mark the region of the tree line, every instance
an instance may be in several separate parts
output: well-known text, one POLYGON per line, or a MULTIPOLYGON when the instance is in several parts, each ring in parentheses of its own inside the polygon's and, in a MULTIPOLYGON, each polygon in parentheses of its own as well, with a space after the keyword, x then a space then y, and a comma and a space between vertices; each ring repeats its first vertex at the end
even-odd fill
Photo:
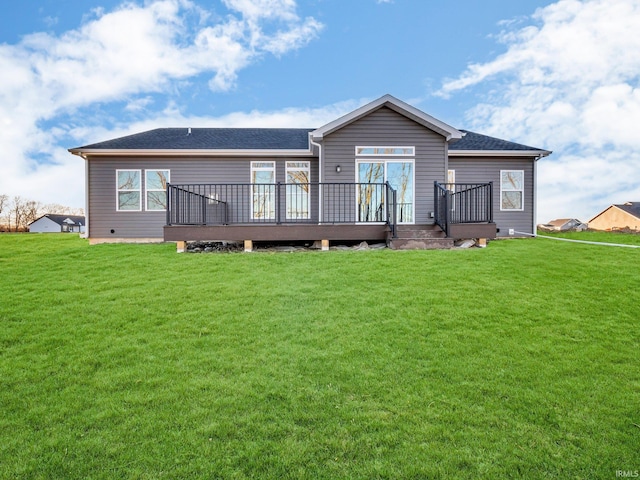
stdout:
POLYGON ((0 194, 0 231, 11 232, 27 231, 28 225, 43 215, 48 214, 79 215, 84 215, 84 210, 81 208, 73 208, 57 204, 44 204, 38 201, 25 199, 20 196, 15 196, 12 198, 5 194, 0 194))

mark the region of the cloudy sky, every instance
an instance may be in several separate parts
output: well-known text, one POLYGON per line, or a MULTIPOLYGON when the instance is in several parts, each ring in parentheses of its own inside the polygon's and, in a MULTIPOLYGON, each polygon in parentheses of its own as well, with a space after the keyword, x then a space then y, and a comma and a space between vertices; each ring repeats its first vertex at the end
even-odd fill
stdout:
POLYGON ((613 202, 640 201, 640 34, 640 0, 496 0, 444 2, 405 0, 26 0, 1 8, 0 33, 0 193, 75 207, 84 206, 84 162, 66 149, 160 126, 272 126, 317 127, 387 92, 452 125, 554 151, 553 155, 539 162, 538 222, 561 217, 588 219, 613 202))

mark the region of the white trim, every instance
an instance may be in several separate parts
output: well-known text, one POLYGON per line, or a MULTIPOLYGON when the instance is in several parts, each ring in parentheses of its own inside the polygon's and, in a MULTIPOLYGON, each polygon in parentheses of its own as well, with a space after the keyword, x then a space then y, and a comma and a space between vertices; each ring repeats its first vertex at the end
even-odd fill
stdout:
POLYGON ((300 161, 290 160, 285 160, 285 218, 288 220, 307 220, 311 218, 311 200, 312 196, 311 185, 311 162, 307 160, 300 161), (289 172, 294 172, 296 171, 306 171, 308 180, 307 185, 308 190, 307 193, 307 213, 306 217, 301 216, 297 217, 289 216, 289 204, 288 187, 291 185, 300 185, 297 183, 291 183, 287 182, 289 172), (307 165, 304 167, 289 167, 289 163, 301 163, 307 165))
POLYGON ((263 216, 256 216, 254 198, 256 193, 254 189, 255 187, 253 184, 259 184, 254 181, 254 172, 272 172, 273 176, 273 182, 265 184, 263 185, 274 185, 276 182, 276 161, 272 160, 265 161, 250 161, 250 183, 252 184, 250 196, 251 214, 251 220, 275 220, 277 216, 277 212, 275 210, 276 206, 275 195, 276 195, 275 188, 271 193, 273 197, 273 206, 269 205, 269 212, 263 212, 263 216), (255 164, 267 164, 271 164, 271 167, 264 166, 256 167, 255 164), (273 208, 273 215, 266 216, 271 213, 271 208, 273 208))
POLYGON ((166 168, 151 168, 144 170, 144 201, 145 211, 156 212, 166 212, 166 208, 162 209, 150 209, 148 205, 148 192, 164 192, 166 196, 166 189, 149 189, 147 183, 147 172, 156 172, 163 171, 161 172, 167 172, 166 180, 170 184, 170 169, 166 168))
POLYGON ((457 150, 449 148, 448 153, 449 157, 471 156, 480 157, 536 157, 535 160, 545 157, 551 154, 552 152, 544 150, 457 150))
MULTIPOLYGON (((358 184, 367 182, 361 182, 359 176, 359 169, 358 165, 362 163, 380 163, 384 165, 383 178, 382 184, 383 183, 388 181, 388 173, 387 163, 412 163, 412 222, 398 222, 398 224, 407 225, 411 225, 416 223, 416 188, 415 190, 416 174, 415 167, 416 165, 415 158, 402 157, 392 158, 369 157, 367 158, 362 157, 360 158, 356 158, 355 167, 355 179, 357 184, 358 184)), ((359 191, 356 188, 356 212, 358 212, 359 191)), ((355 222, 360 224, 365 223, 372 223, 370 222, 355 222)))
POLYGON ((143 191, 142 184, 142 169, 116 169, 116 177, 115 181, 116 185, 116 212, 138 212, 142 211, 142 195, 143 191), (119 172, 137 172, 139 176, 139 184, 138 189, 132 190, 119 189, 119 172), (119 194, 121 192, 138 192, 139 196, 138 209, 120 209, 119 194))
POLYGON ((376 146, 364 145, 366 146, 356 145, 355 148, 355 153, 356 157, 397 157, 415 157, 415 146, 376 146), (374 153, 359 153, 358 150, 360 149, 402 149, 404 150, 411 149, 412 153, 378 153, 374 151, 374 153))
POLYGON ((85 161, 85 230, 84 235, 81 231, 81 238, 88 238, 90 234, 89 229, 89 213, 90 215, 89 206, 90 202, 89 197, 89 163, 85 156, 81 156, 85 161))
POLYGON ((525 197, 525 174, 524 170, 506 169, 504 170, 500 170, 500 196, 499 200, 500 204, 500 211, 511 212, 524 211, 525 197), (504 172, 518 172, 522 174, 522 189, 503 189, 502 178, 504 172), (521 200, 522 204, 520 209, 512 208, 503 208, 502 195, 503 192, 521 192, 521 200))
POLYGON ((130 156, 134 155, 139 156, 223 156, 251 156, 255 157, 293 156, 313 156, 311 149, 273 149, 269 150, 257 149, 155 149, 69 149, 69 153, 82 156, 130 156))

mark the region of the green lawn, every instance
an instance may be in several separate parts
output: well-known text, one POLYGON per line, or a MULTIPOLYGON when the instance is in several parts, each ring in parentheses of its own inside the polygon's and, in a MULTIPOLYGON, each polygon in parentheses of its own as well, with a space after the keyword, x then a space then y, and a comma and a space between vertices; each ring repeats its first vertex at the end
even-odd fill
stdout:
MULTIPOLYGON (((175 245, 89 245, 73 235, 4 235, 0 236, 0 478, 70 479, 159 478, 616 478, 616 471, 640 471, 640 249, 618 248, 536 239, 494 241, 485 249, 438 251, 343 251, 296 253, 175 254, 175 245)), ((588 240, 640 244, 640 236, 588 233, 588 240)))

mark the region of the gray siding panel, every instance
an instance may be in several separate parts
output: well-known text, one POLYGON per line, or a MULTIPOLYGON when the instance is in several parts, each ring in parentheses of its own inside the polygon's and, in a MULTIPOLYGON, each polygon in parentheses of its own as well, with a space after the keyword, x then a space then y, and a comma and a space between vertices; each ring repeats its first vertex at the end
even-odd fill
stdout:
POLYGON ((294 161, 311 161, 311 182, 318 182, 318 164, 317 159, 307 157, 303 158, 286 157, 234 158, 189 158, 171 157, 149 158, 117 157, 94 157, 89 159, 89 234, 91 238, 148 238, 163 239, 163 228, 166 223, 166 212, 149 212, 145 211, 127 212, 116 211, 116 170, 121 169, 143 170, 148 169, 170 169, 170 182, 174 184, 203 183, 250 183, 250 161, 276 161, 276 181, 285 182, 285 160, 294 161))
MULTIPOLYGON (((433 187, 434 181, 445 181, 446 177, 445 163, 446 149, 444 137, 387 108, 383 107, 327 136, 323 141, 324 182, 354 182, 356 178, 355 163, 355 146, 415 146, 415 223, 424 224, 434 223, 429 213, 434 210, 433 187), (336 165, 341 165, 341 173, 336 173, 336 165)), ((389 159, 401 160, 403 157, 385 157, 389 159)))
POLYGON ((455 170, 455 179, 457 183, 493 182, 493 206, 494 220, 499 230, 498 237, 509 236, 509 228, 521 232, 532 233, 534 222, 534 159, 512 158, 481 158, 449 157, 449 169, 455 170), (524 170, 524 211, 500 211, 500 170, 524 170))

